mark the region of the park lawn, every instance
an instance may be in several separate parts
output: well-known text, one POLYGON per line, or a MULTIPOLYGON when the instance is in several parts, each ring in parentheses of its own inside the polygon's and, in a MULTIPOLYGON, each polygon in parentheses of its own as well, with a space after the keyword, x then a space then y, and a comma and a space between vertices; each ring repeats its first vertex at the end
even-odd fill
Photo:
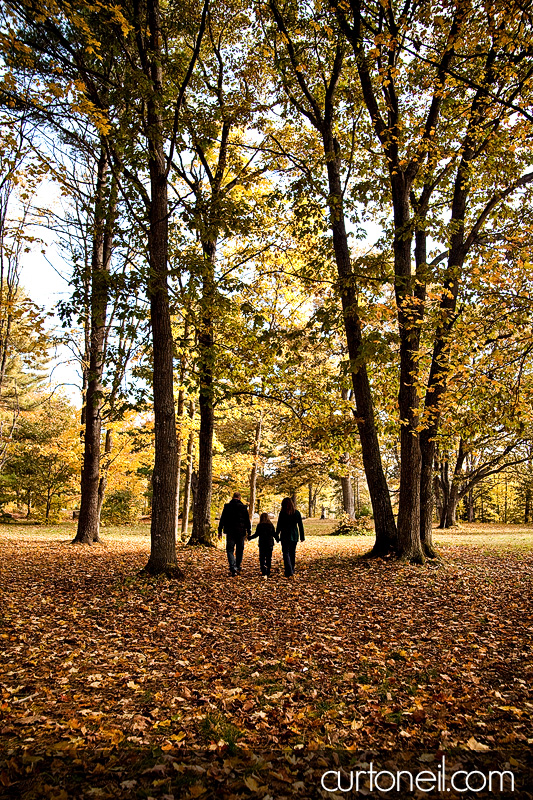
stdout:
POLYGON ((255 541, 246 546, 243 577, 229 579, 224 550, 179 547, 179 562, 185 573, 184 580, 148 579, 137 574, 149 557, 149 527, 104 528, 103 542, 92 547, 70 546, 73 527, 2 526, 0 676, 2 695, 0 797, 50 798, 91 797, 148 798, 322 797, 316 770, 331 768, 333 753, 376 752, 389 763, 425 765, 445 754, 457 763, 478 766, 494 752, 514 768, 521 791, 513 797, 529 797, 524 786, 533 736, 531 579, 533 532, 527 528, 469 526, 454 532, 434 532, 443 560, 420 567, 358 558, 371 547, 372 537, 340 537, 323 535, 332 521, 308 523, 306 542, 297 547, 297 581, 283 579, 279 547, 274 552, 274 575, 266 582, 259 577, 255 541))

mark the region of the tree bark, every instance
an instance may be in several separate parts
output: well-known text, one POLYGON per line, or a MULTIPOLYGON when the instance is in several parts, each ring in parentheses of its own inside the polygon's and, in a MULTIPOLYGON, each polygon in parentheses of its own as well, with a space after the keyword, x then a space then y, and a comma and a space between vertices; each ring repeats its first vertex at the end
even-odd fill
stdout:
POLYGON ((106 332, 107 307, 109 296, 109 274, 111 259, 114 221, 116 210, 116 182, 113 177, 110 192, 107 187, 109 168, 106 152, 102 147, 97 169, 96 195, 94 213, 93 247, 91 264, 89 361, 86 386, 85 409, 84 451, 81 481, 81 497, 77 533, 73 543, 91 544, 99 539, 99 497, 101 434, 102 378, 104 367, 104 347, 106 332))
MULTIPOLYGON (((186 536, 189 518, 192 476, 193 472, 194 448, 194 432, 190 431, 188 439, 187 452, 187 463, 184 489, 183 506, 181 530, 181 537, 183 540, 186 536)), ((194 415, 194 403, 190 402, 189 409, 189 415, 192 421, 194 415)))
POLYGON ((344 324, 350 361, 356 409, 357 423, 362 452, 362 456, 373 512, 376 537, 371 556, 387 556, 396 548, 396 527, 387 483, 382 465, 370 385, 364 360, 362 331, 351 261, 343 209, 343 197, 338 146, 330 128, 325 125, 322 132, 323 143, 327 166, 329 191, 330 222, 342 304, 344 324))
MULTIPOLYGON (((176 538, 179 534, 179 520, 180 498, 181 468, 183 443, 182 430, 182 426, 184 411, 184 390, 180 387, 178 392, 177 415, 178 428, 177 445, 177 464, 176 487, 176 538)), ((182 375, 180 383, 184 382, 182 375)))
POLYGON ((253 463, 250 475, 250 486, 249 509, 249 515, 251 521, 255 510, 256 498, 256 487, 258 467, 258 461, 260 448, 262 421, 262 410, 255 429, 253 453, 253 463))
POLYGON ((110 464, 110 455, 112 451, 112 433, 109 427, 106 431, 104 451, 104 459, 101 468, 101 474, 98 489, 98 519, 101 520, 101 512, 105 497, 105 493, 107 485, 108 472, 110 464))
MULTIPOLYGON (((216 169, 214 173, 208 172, 211 194, 206 214, 200 213, 196 223, 203 249, 201 315, 198 343, 199 406, 200 415, 198 483, 194 507, 193 526, 189 545, 198 545, 215 546, 215 537, 211 529, 211 512, 214 421, 214 391, 215 387, 214 368, 216 357, 214 342, 214 316, 216 303, 215 280, 215 267, 217 243, 221 221, 221 202, 224 196, 223 180, 225 176, 228 152, 228 140, 232 123, 225 119, 224 104, 220 89, 223 78, 222 62, 220 66, 218 99, 222 118, 222 124, 216 169)), ((205 156, 200 145, 198 145, 203 161, 205 156)))
POLYGON ((147 290, 149 300, 153 350, 153 380, 155 455, 152 482, 153 488, 150 557, 145 569, 150 574, 167 574, 182 576, 176 561, 176 500, 177 454, 173 365, 174 343, 172 333, 168 292, 168 194, 166 157, 163 145, 163 78, 161 62, 163 41, 160 24, 159 0, 147 0, 150 46, 149 53, 152 90, 147 101, 147 108, 150 186, 151 191, 149 229, 149 257, 150 273, 147 290))
MULTIPOLYGON (((424 403, 427 420, 427 425, 421 436, 422 461, 422 504, 430 502, 427 483, 429 469, 435 458, 435 443, 440 421, 442 401, 448 387, 450 334, 455 323, 457 301, 464 262, 473 239, 467 244, 465 237, 466 204, 471 182, 471 162, 476 156, 476 140, 483 125, 486 108, 490 101, 486 88, 480 86, 471 105, 471 113, 459 164, 455 178, 451 208, 451 226, 450 243, 437 324, 435 333, 432 358, 424 403)), ((440 527, 450 527, 452 518, 455 526, 456 497, 454 501, 447 497, 441 517, 440 527), (455 502, 455 509, 448 508, 450 502, 455 502)), ((423 513, 421 520, 421 537, 423 542, 430 540, 431 518, 428 512, 423 513)), ((494 81, 493 64, 494 54, 489 51, 485 67, 485 78, 489 86, 494 81)))
POLYGON ((467 455, 463 440, 461 437, 452 479, 449 479, 449 469, 447 460, 445 464, 442 477, 442 484, 446 483, 444 490, 444 500, 441 518, 440 528, 448 528, 456 526, 456 512, 458 503, 464 493, 461 486, 461 476, 463 465, 467 455))
POLYGON ((400 340, 400 382, 398 398, 400 421, 400 479, 397 527, 399 558, 415 563, 422 563, 424 559, 420 536, 420 486, 422 461, 419 438, 419 396, 418 392, 419 364, 420 321, 423 307, 414 293, 415 276, 412 272, 412 250, 413 234, 411 228, 409 191, 410 183, 404 173, 397 169, 391 171, 391 182, 394 216, 394 244, 395 293, 400 340))
MULTIPOLYGON (((348 471, 348 473, 340 478, 342 490, 343 502, 343 512, 353 519, 355 514, 355 504, 352 478, 348 471)), ((350 454, 346 452, 343 455, 340 460, 342 465, 348 470, 349 470, 350 458, 350 454)))
POLYGON ((216 241, 204 243, 202 310, 201 326, 198 337, 199 410, 200 414, 198 484, 195 501, 192 532, 188 544, 211 546, 215 545, 211 524, 212 471, 213 459, 214 415, 214 378, 213 369, 215 357, 214 348, 214 325, 213 321, 214 303, 214 268, 216 252, 216 241))

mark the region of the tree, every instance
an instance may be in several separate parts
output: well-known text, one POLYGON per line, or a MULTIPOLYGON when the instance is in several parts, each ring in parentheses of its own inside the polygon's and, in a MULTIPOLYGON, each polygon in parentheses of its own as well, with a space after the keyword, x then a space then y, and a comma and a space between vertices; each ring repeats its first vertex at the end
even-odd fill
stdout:
MULTIPOLYGON (((188 251, 190 282, 198 287, 199 303, 193 314, 196 326, 198 403, 200 421, 198 483, 190 544, 212 544, 211 515, 214 422, 217 391, 218 326, 231 311, 229 297, 236 279, 234 268, 228 267, 228 253, 237 248, 242 251, 257 232, 258 211, 265 189, 260 184, 262 170, 255 163, 259 149, 248 132, 262 104, 262 76, 257 64, 258 54, 246 38, 251 26, 242 3, 227 3, 212 7, 207 16, 207 31, 199 57, 198 75, 192 83, 183 120, 186 145, 174 164, 176 180, 175 189, 189 233, 188 251)), ((187 262, 182 260, 182 275, 187 269, 187 262)), ((232 261, 239 261, 232 252, 232 261)))
MULTIPOLYGON (((362 455, 373 509, 376 537, 373 555, 387 554, 394 546, 396 531, 389 494, 382 466, 370 384, 367 369, 360 310, 358 281, 353 269, 347 232, 343 178, 348 179, 352 168, 353 150, 346 160, 344 176, 342 153, 338 138, 341 98, 351 110, 353 99, 342 92, 341 80, 345 58, 345 48, 338 33, 331 28, 329 18, 320 10, 314 11, 289 4, 285 11, 273 0, 268 4, 279 34, 272 41, 274 62, 288 102, 318 133, 322 150, 320 168, 327 171, 327 192, 323 198, 328 208, 334 256, 338 275, 338 290, 342 305, 344 325, 349 355, 362 455)), ((303 174, 315 184, 315 175, 309 173, 306 157, 299 154, 295 157, 284 147, 282 151, 294 165, 303 164, 303 174)))
POLYGON ((50 60, 57 69, 56 88, 63 76, 63 87, 59 91, 65 96, 75 88, 78 105, 91 119, 101 134, 109 162, 115 172, 121 170, 144 205, 148 245, 148 265, 146 289, 149 302, 153 345, 153 387, 155 426, 155 453, 150 558, 146 567, 148 573, 178 573, 175 544, 177 446, 173 391, 173 344, 168 293, 168 176, 177 145, 180 114, 197 58, 205 26, 207 0, 199 16, 195 8, 187 7, 179 17, 160 6, 159 0, 147 0, 142 4, 108 5, 95 9, 89 4, 57 3, 44 14, 42 5, 15 2, 8 3, 18 25, 15 37, 34 52, 50 60), (110 133, 117 119, 116 111, 125 104, 135 124, 129 127, 124 155, 118 150, 110 133), (109 77, 100 58, 101 52, 112 53, 121 64, 121 87, 108 94, 109 77), (142 132, 145 148, 141 154, 137 147, 137 124, 142 132), (146 187, 143 174, 146 167, 149 179, 149 192, 146 187))
POLYGON ((4 490, 9 489, 14 497, 23 496, 27 506, 27 517, 35 509, 46 522, 57 515, 61 504, 76 495, 76 476, 79 472, 78 431, 74 410, 67 401, 61 398, 44 398, 34 397, 34 408, 25 412, 19 420, 12 447, 2 475, 4 490))
MULTIPOLYGON (((383 178, 393 211, 394 281, 400 341, 400 369, 399 408, 401 423, 401 468, 398 525, 399 555, 417 562, 434 553, 431 541, 431 510, 433 455, 440 414, 439 407, 447 387, 449 343, 466 261, 485 227, 494 225, 494 211, 531 181, 524 152, 510 154, 506 171, 500 171, 495 190, 492 158, 499 157, 510 126, 516 133, 524 121, 513 117, 510 107, 527 86, 531 67, 521 34, 522 12, 493 7, 486 14, 466 3, 452 4, 430 23, 425 5, 403 9, 396 5, 363 4, 353 0, 348 7, 335 3, 337 20, 353 51, 362 97, 374 138, 383 153, 383 178), (424 403, 425 423, 420 419, 420 338, 428 296, 428 285, 435 282, 435 268, 442 258, 447 264, 439 278, 442 293, 434 322, 433 350, 424 403), (428 264, 427 245, 430 209, 436 198, 446 197, 451 222, 439 231, 445 242, 441 256, 428 264), (414 86, 424 86, 423 102, 413 104, 414 86), (479 189, 483 174, 485 191, 479 189)), ((437 212, 442 219, 442 204, 437 212)))

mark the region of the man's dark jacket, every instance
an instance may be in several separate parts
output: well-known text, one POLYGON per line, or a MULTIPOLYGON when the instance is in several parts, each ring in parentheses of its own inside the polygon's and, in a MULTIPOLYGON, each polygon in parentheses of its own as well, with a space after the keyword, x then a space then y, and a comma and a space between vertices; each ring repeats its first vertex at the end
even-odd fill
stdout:
POLYGON ((224 531, 227 537, 233 539, 238 539, 246 537, 251 531, 251 525, 247 507, 238 499, 233 498, 230 502, 225 505, 219 521, 218 530, 219 537, 222 537, 222 531, 224 531))

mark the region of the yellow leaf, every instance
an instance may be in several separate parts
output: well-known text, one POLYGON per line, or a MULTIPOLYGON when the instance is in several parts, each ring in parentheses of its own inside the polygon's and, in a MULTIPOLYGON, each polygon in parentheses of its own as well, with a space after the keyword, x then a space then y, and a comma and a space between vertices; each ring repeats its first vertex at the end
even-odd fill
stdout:
POLYGON ((466 744, 467 748, 471 750, 480 752, 489 751, 490 747, 479 742, 473 737, 471 737, 466 744))
POLYGON ((257 792, 262 790, 266 790, 266 787, 260 785, 260 783, 252 776, 247 776, 244 780, 244 782, 250 791, 257 792))
POLYGON ((206 789, 202 784, 198 783, 189 788, 188 797, 196 798, 200 796, 205 793, 206 789))

